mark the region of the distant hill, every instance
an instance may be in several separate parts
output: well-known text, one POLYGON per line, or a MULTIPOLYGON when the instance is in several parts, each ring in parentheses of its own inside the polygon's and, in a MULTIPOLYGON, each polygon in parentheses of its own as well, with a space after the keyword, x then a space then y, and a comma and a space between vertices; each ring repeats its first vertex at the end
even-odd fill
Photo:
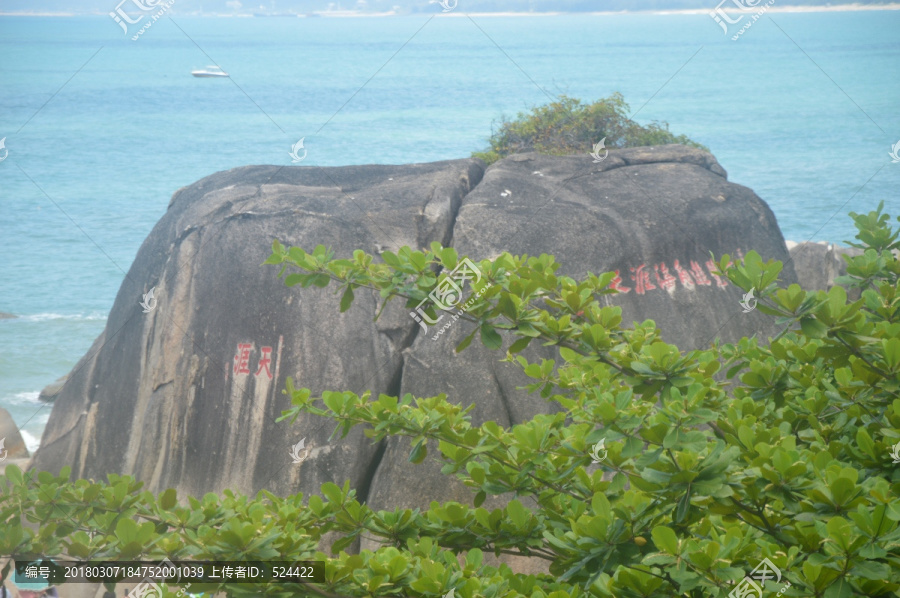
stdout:
MULTIPOLYGON (((402 14, 434 12, 437 7, 425 0, 252 0, 177 0, 169 11, 174 14, 304 14, 333 10, 356 10, 364 12, 383 12, 392 11, 402 14)), ((458 0, 458 10, 468 12, 576 12, 705 9, 712 9, 718 4, 718 0, 458 0)), ((3 0, 0 4, 0 12, 36 12, 91 14, 106 14, 117 6, 109 0, 80 0, 77 5, 70 0, 3 0)), ((859 0, 855 2, 844 2, 832 0, 777 0, 777 6, 829 6, 852 4, 873 5, 888 4, 887 0, 859 0)), ((125 0, 121 7, 128 13, 141 10, 130 0, 125 0)))

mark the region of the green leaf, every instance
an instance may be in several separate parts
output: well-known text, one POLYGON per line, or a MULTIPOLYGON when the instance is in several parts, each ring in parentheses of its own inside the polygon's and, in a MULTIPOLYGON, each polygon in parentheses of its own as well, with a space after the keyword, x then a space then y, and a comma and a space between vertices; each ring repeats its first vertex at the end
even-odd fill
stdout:
POLYGON ((172 488, 167 488, 164 492, 160 494, 159 501, 160 506, 165 510, 169 510, 173 508, 177 503, 176 490, 172 488))
POLYGON ((688 489, 685 493, 679 500, 676 506, 675 516, 674 520, 679 523, 685 520, 690 510, 690 504, 691 490, 689 485, 688 489))
POLYGON ((884 353, 886 362, 891 371, 896 371, 900 365, 900 339, 894 338, 886 339, 882 340, 882 346, 884 353))
POLYGON ((480 329, 476 328, 472 330, 473 331, 462 340, 456 347, 455 352, 458 353, 462 351, 469 346, 473 339, 476 333, 480 329))
POLYGON ((289 287, 304 283, 309 279, 309 274, 304 274, 294 273, 289 275, 284 279, 284 284, 289 287))
POLYGON ((672 474, 649 468, 641 470, 641 478, 649 482, 656 484, 667 484, 671 478, 672 474))
POLYGON ((856 437, 857 443, 861 451, 873 459, 877 459, 874 442, 868 432, 863 426, 857 429, 856 437))
POLYGON ((322 273, 312 275, 309 282, 313 285, 320 288, 324 288, 328 286, 332 279, 326 274, 322 273))
POLYGON ((654 371, 650 366, 642 362, 636 361, 632 361, 630 364, 632 370, 642 375, 658 375, 658 372, 654 371))
POLYGON ((853 533, 849 522, 840 517, 833 517, 827 522, 826 526, 828 533, 828 537, 836 543, 842 550, 846 551, 850 544, 853 533))
POLYGON ((354 299, 354 294, 353 290, 351 286, 348 286, 342 296, 340 303, 340 313, 346 312, 350 307, 354 299))
MULTIPOLYGON (((639 438, 631 436, 633 437, 628 437, 622 450, 621 455, 624 458, 630 458, 638 455, 644 452, 644 443, 639 438)), ((651 472, 651 476, 656 475, 651 472)), ((666 482, 669 480, 666 477, 666 482)), ((664 483, 663 481, 658 483, 664 483)))
POLYGON ((850 583, 842 578, 839 578, 826 589, 824 593, 824 598, 851 598, 853 595, 853 591, 850 583))
POLYGON ((882 563, 861 561, 856 564, 850 572, 852 575, 861 577, 872 580, 888 580, 891 572, 887 564, 882 563))
POLYGON ((816 319, 810 317, 806 317, 800 319, 801 328, 804 334, 809 337, 818 339, 827 337, 828 328, 825 324, 816 319))
POLYGON ((652 539, 658 549, 672 555, 678 555, 678 541, 677 536, 671 528, 663 526, 656 526, 651 532, 652 539))
POLYGON ((457 266, 458 260, 458 255, 456 250, 451 247, 441 249, 440 254, 440 259, 443 266, 447 269, 452 271, 457 266))
POLYGON ((23 485, 24 481, 23 475, 21 470, 16 464, 10 464, 6 466, 4 473, 7 478, 12 482, 14 486, 19 486, 23 485))
POLYGON ((327 482, 322 485, 320 489, 323 495, 327 498, 329 502, 338 505, 342 504, 343 500, 343 494, 340 488, 332 482, 327 482))
POLYGON ((426 257, 424 253, 418 251, 414 251, 409 254, 409 261, 412 266, 419 272, 423 271, 426 267, 426 257))
POLYGON ((388 251, 384 251, 381 255, 381 257, 384 261, 386 263, 394 268, 398 268, 401 267, 401 263, 398 257, 395 253, 388 251))
POLYGON ((481 340, 485 347, 490 350, 494 350, 499 349, 502 345, 502 338, 499 333, 497 333, 493 326, 486 323, 480 327, 481 335, 481 340))
POLYGON ((518 353, 525 349, 531 341, 533 339, 529 337, 521 337, 512 343, 508 350, 509 353, 513 354, 518 353))
POLYGON ((567 347, 560 347, 559 349, 561 358, 568 363, 577 363, 582 360, 582 356, 578 353, 567 347))
POLYGON ((530 514, 518 500, 512 499, 506 507, 507 514, 510 520, 518 530, 524 530, 530 514))
POLYGON ((90 555, 90 551, 89 547, 82 543, 77 541, 73 541, 70 545, 68 549, 68 554, 72 556, 78 557, 86 560, 90 555))
POLYGON ((331 551, 333 554, 337 554, 351 545, 356 540, 356 536, 351 535, 344 537, 340 538, 333 543, 331 547, 331 551))
POLYGON ((136 541, 138 537, 138 524, 130 518, 122 518, 117 522, 115 533, 116 538, 124 545, 136 541))
POLYGON ((416 464, 420 463, 424 460, 427 455, 427 441, 423 439, 417 442, 414 446, 409 457, 409 462, 416 464))

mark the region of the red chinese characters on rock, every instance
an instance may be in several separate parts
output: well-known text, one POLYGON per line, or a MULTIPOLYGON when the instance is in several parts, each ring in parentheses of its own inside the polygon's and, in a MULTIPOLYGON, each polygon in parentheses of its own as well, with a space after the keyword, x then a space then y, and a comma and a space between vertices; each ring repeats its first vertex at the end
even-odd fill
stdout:
MULTIPOLYGON (((615 276, 610 284, 610 288, 624 294, 633 290, 637 295, 643 295, 650 291, 658 289, 672 292, 679 284, 689 290, 694 290, 699 286, 712 286, 714 281, 717 288, 723 288, 728 286, 727 279, 714 273, 719 269, 717 264, 713 259, 707 260, 702 266, 697 260, 690 260, 689 265, 683 266, 677 258, 673 263, 674 276, 664 262, 651 265, 643 264, 629 268, 631 280, 635 283, 633 287, 624 286, 619 270, 615 270, 615 276)), ((743 252, 739 248, 734 252, 743 259, 743 252)))
POLYGON ((261 348, 261 357, 259 361, 259 367, 255 375, 255 376, 259 377, 260 373, 265 369, 267 377, 271 380, 273 376, 269 367, 270 362, 271 364, 271 357, 272 347, 265 346, 261 348))
MULTIPOLYGON (((250 359, 250 355, 253 349, 253 343, 238 343, 236 353, 233 358, 233 362, 232 370, 235 376, 252 374, 249 365, 250 359)), ((269 365, 272 363, 272 347, 268 346, 259 347, 261 355, 258 364, 258 368, 253 376, 258 378, 263 373, 267 378, 272 379, 273 375, 269 365)))
POLYGON ((715 280, 718 287, 721 288, 727 286, 727 281, 721 278, 713 273, 719 268, 714 260, 711 259, 706 262, 706 267, 710 274, 715 280))
POLYGON ((676 278, 671 275, 667 267, 664 263, 654 265, 654 269, 658 285, 667 291, 675 288, 676 284, 676 278))
POLYGON ((622 286, 622 281, 619 270, 615 270, 615 276, 610 284, 610 288, 618 291, 622 293, 628 293, 631 289, 627 287, 622 286))
POLYGON ((712 283, 706 276, 702 268, 698 262, 692 260, 690 261, 691 269, 691 275, 693 276, 694 280, 697 285, 710 286, 712 283))
POLYGON ((674 262, 674 268, 677 274, 680 281, 684 286, 690 290, 693 290, 695 287, 694 281, 689 272, 688 272, 681 267, 677 258, 674 262))
POLYGON ((630 268, 632 273, 631 277, 635 282, 635 292, 640 295, 644 295, 646 291, 658 288, 650 282, 649 272, 646 268, 646 264, 642 264, 639 266, 630 268))
POLYGON ((249 364, 249 354, 253 345, 249 343, 239 343, 237 347, 237 352, 234 358, 234 362, 233 371, 235 375, 246 374, 250 373, 248 366, 249 364))

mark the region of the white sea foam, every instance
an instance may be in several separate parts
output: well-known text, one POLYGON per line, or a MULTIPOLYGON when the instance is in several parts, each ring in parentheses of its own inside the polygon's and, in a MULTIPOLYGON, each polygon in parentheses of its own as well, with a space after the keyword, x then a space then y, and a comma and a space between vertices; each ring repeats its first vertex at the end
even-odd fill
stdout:
POLYGON ((16 393, 0 397, 0 406, 9 409, 17 425, 30 427, 37 435, 22 428, 19 431, 29 452, 32 453, 39 447, 41 434, 49 419, 51 404, 43 402, 39 400, 40 391, 29 391, 16 393))
POLYGON ((14 394, 10 397, 7 398, 2 401, 3 404, 18 405, 41 404, 42 402, 38 400, 41 391, 32 391, 30 392, 22 392, 14 394))
POLYGON ((40 439, 31 434, 25 430, 20 430, 20 433, 24 442, 29 453, 33 455, 35 451, 39 448, 40 443, 40 439))
POLYGON ((93 312, 88 314, 70 314, 48 313, 41 313, 21 316, 17 319, 22 321, 39 322, 53 320, 86 321, 99 321, 107 319, 107 315, 97 312, 93 312))

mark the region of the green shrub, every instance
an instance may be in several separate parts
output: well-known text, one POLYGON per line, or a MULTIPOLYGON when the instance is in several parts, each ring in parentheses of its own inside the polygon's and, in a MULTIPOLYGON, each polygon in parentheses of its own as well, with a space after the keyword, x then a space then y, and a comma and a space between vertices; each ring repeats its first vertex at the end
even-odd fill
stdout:
MULTIPOLYGON (((131 478, 113 475, 104 483, 9 468, 0 479, 0 554, 68 555, 80 559, 321 560, 328 580, 323 584, 193 586, 190 591, 223 590, 234 596, 441 596, 452 589, 459 598, 599 596, 616 597, 727 596, 762 559, 767 558, 781 571, 781 583, 769 582, 765 595, 836 598, 897 596, 900 585, 900 465, 891 462, 900 447, 900 268, 898 235, 880 209, 866 215, 853 214, 864 255, 850 259, 844 286, 862 288, 861 299, 849 303, 844 287, 816 292, 777 287, 780 262, 763 262, 754 251, 729 268, 729 255, 718 258, 719 269, 744 290, 756 289, 759 309, 785 327, 766 347, 752 338, 686 353, 662 341, 652 320, 623 328, 620 309, 597 301, 612 292, 610 272, 578 281, 558 274, 554 258, 503 255, 477 264, 483 276, 472 291, 490 286, 465 313, 472 332, 457 350, 463 350, 477 334, 488 348, 506 347, 505 357, 534 381, 530 388, 563 409, 506 429, 491 421, 472 426, 469 407, 449 403, 444 396, 424 398, 329 392, 316 397, 287 383, 294 407, 281 419, 292 419, 304 412, 333 419, 341 435, 360 424, 374 441, 393 436, 410 437, 411 462, 424 460, 427 440, 437 440, 446 475, 456 476, 472 490, 472 504, 433 502, 428 510, 370 511, 347 485, 323 484, 320 495, 277 497, 263 490, 254 499, 227 493, 177 501, 173 489, 154 497, 131 478), (547 562, 551 575, 523 575, 483 562, 487 553, 534 556, 547 562), (558 347, 559 359, 529 363, 518 354, 532 341, 558 347), (386 542, 378 551, 351 555, 342 551, 363 534, 386 542), (487 510, 481 506, 488 495, 516 496, 504 509, 487 510), (325 532, 338 534, 333 556, 315 550, 325 532), (594 466, 592 452, 602 440, 608 453, 594 466), (529 509, 519 497, 532 498, 538 506, 529 509), (515 339, 508 347, 502 329, 515 339)), ((311 253, 275 243, 268 263, 292 269, 285 284, 322 287, 336 281, 344 290, 340 310, 351 309, 355 289, 370 287, 415 306, 437 283, 433 266, 457 267, 457 251, 434 244, 431 252, 384 252, 384 264, 359 250, 349 259, 336 259, 321 245, 311 253)))
POLYGON ((621 94, 615 93, 586 106, 580 100, 561 95, 558 100, 547 105, 534 107, 529 113, 521 113, 512 121, 504 119, 489 140, 490 148, 482 152, 473 152, 473 157, 479 158, 489 164, 514 153, 534 152, 556 155, 566 155, 592 151, 594 145, 604 139, 606 148, 617 148, 652 145, 682 144, 703 149, 708 149, 683 135, 675 135, 669 131, 667 123, 652 123, 644 127, 628 117, 629 107, 621 94))

